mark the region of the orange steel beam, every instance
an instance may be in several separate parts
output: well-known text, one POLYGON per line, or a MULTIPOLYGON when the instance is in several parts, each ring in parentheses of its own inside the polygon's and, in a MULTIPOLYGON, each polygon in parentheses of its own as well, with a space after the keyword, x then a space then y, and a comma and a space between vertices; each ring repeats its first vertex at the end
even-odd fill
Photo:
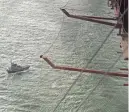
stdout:
POLYGON ((117 18, 110 18, 104 17, 92 16, 81 16, 84 17, 94 19, 98 19, 111 20, 117 20, 117 18))
POLYGON ((78 68, 69 67, 63 66, 57 66, 52 63, 47 57, 43 57, 41 54, 40 58, 43 58, 52 68, 57 69, 66 70, 73 71, 84 72, 91 73, 100 74, 114 76, 127 77, 128 77, 128 74, 121 73, 115 72, 108 72, 97 70, 90 69, 78 68))
POLYGON ((128 82, 127 84, 122 85, 124 86, 128 86, 128 82))
POLYGON ((120 70, 127 71, 128 71, 128 68, 120 68, 120 70))
MULTIPOLYGON (((97 20, 97 17, 96 20, 94 16, 94 18, 92 17, 85 16, 77 15, 73 15, 68 13, 65 9, 61 9, 63 13, 64 13, 69 17, 82 20, 93 22, 102 24, 111 26, 115 26, 115 28, 121 28, 122 26, 122 24, 118 23, 113 23, 105 21, 97 20)), ((98 17, 98 19, 99 19, 99 18, 98 17)), ((105 19, 106 19, 106 18, 105 17, 105 19)))

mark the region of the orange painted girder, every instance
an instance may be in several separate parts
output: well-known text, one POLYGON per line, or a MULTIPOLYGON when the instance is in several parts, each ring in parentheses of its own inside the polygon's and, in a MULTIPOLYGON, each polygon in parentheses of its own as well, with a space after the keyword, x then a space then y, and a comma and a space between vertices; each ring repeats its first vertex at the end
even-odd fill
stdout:
MULTIPOLYGON (((67 15, 68 17, 82 20, 93 22, 97 23, 111 26, 115 26, 115 28, 121 28, 122 26, 122 24, 118 23, 114 23, 106 21, 101 21, 100 19, 99 21, 100 17, 99 18, 95 17, 91 17, 78 15, 73 15, 68 13, 65 9, 61 9, 63 13, 67 15), (96 18, 96 19, 95 20, 95 18, 96 18)), ((101 18, 102 19, 108 19, 106 18, 101 18)))
POLYGON ((128 77, 128 74, 115 72, 107 72, 99 70, 89 69, 80 68, 76 68, 64 66, 57 66, 52 63, 47 57, 43 57, 41 54, 40 58, 43 58, 51 67, 55 69, 66 70, 73 71, 84 72, 91 73, 100 74, 112 76, 126 77, 128 77))

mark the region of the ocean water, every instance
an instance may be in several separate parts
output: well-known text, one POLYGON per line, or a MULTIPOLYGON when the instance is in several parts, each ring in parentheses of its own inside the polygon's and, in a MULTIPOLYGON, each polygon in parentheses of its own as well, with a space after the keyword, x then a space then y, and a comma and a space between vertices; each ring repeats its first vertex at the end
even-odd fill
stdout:
POLYGON ((128 112, 128 96, 127 87, 121 86, 125 83, 127 83, 127 79, 125 78, 104 76, 100 74, 93 74, 87 73, 58 70, 52 68, 42 59, 40 59, 40 55, 46 56, 56 65, 70 66, 80 68, 87 68, 108 71, 120 71, 119 68, 127 67, 127 63, 116 51, 120 51, 119 44, 120 37, 116 36, 118 31, 114 30, 108 38, 107 36, 113 27, 98 24, 69 18, 61 12, 60 8, 66 8, 70 13, 82 15, 89 15, 100 16, 113 17, 113 12, 107 5, 107 1, 103 0, 16 0, 0 0, 0 112, 128 112), (6 70, 10 65, 11 60, 16 63, 22 65, 30 65, 30 69, 24 72, 12 74, 8 74, 6 70))

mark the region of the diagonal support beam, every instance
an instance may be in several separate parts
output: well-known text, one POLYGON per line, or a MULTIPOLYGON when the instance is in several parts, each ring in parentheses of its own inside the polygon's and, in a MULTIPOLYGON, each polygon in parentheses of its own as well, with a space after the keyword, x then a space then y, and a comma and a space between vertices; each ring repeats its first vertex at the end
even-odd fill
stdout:
POLYGON ((41 54, 40 58, 43 58, 51 67, 55 69, 66 70, 72 71, 83 72, 91 73, 100 74, 112 76, 126 77, 128 77, 128 74, 121 73, 115 72, 107 72, 99 70, 88 69, 80 68, 76 68, 64 66, 57 66, 52 63, 47 57, 43 57, 41 54))
POLYGON ((122 86, 128 86, 128 83, 127 83, 122 86))
POLYGON ((84 17, 94 19, 98 19, 102 20, 100 19, 105 20, 117 20, 117 18, 110 18, 104 17, 92 16, 81 16, 84 17))
MULTIPOLYGON (((105 21, 98 20, 96 19, 101 19, 99 18, 101 17, 93 17, 89 16, 88 18, 88 16, 74 15, 68 13, 65 9, 61 9, 63 13, 67 15, 69 17, 82 20, 88 21, 101 24, 112 26, 115 26, 117 28, 121 28, 122 26, 122 24, 117 24, 119 23, 115 24, 117 23, 113 23, 105 21)), ((108 19, 106 18, 101 18, 102 19, 108 19)))
POLYGON ((128 71, 128 68, 120 68, 120 70, 127 71, 128 71))

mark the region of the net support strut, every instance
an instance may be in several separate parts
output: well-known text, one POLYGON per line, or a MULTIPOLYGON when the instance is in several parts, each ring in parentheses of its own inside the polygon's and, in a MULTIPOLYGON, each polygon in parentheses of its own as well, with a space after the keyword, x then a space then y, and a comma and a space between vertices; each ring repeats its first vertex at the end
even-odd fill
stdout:
MULTIPOLYGON (((65 9, 61 9, 64 14, 67 15, 68 17, 75 18, 75 19, 85 20, 85 21, 95 22, 95 23, 104 24, 104 25, 115 26, 115 28, 121 28, 122 27, 122 24, 119 23, 112 23, 112 22, 108 22, 108 21, 102 21, 97 19, 106 19, 106 20, 112 20, 111 18, 104 18, 104 17, 93 17, 93 16, 89 16, 89 17, 88 16, 74 15, 68 13, 65 9)), ((114 19, 113 19, 114 20, 114 19)))
POLYGON ((107 72, 99 70, 90 69, 78 68, 71 67, 67 66, 60 66, 54 65, 47 57, 43 57, 41 54, 40 58, 43 58, 51 67, 55 69, 66 70, 72 71, 83 72, 91 73, 100 74, 112 76, 126 77, 128 77, 128 74, 115 72, 107 72))

